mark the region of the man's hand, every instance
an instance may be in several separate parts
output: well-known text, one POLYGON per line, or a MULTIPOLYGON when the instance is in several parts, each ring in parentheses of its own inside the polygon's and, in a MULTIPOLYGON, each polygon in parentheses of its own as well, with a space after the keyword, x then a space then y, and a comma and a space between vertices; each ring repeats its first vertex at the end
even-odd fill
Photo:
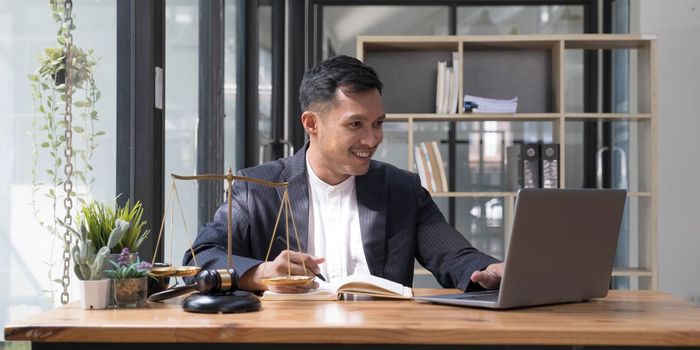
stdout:
POLYGON ((320 273, 319 264, 324 262, 325 258, 297 252, 286 250, 280 253, 274 260, 263 263, 247 271, 240 279, 240 285, 241 289, 253 291, 262 290, 269 290, 282 293, 302 293, 319 287, 318 283, 314 281, 306 285, 300 286, 268 286, 260 283, 261 279, 267 277, 286 276, 290 273, 293 275, 312 275, 320 273))
POLYGON ((474 271, 471 276, 471 281, 479 283, 483 287, 487 289, 498 289, 500 285, 501 279, 503 274, 504 264, 502 263, 495 263, 488 266, 482 271, 474 271))

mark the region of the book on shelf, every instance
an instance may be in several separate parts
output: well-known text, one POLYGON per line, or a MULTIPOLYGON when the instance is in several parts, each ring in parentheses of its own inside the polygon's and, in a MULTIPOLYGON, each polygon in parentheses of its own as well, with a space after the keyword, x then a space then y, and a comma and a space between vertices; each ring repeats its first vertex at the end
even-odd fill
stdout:
POLYGON ((463 105, 465 106, 469 104, 472 112, 477 113, 516 113, 517 109, 518 100, 517 96, 510 99, 495 99, 476 96, 465 94, 463 98, 463 105))
POLYGON ((338 300, 342 295, 347 294, 362 295, 375 297, 399 299, 411 299, 413 295, 412 289, 395 282, 376 276, 364 274, 356 274, 341 279, 336 282, 327 283, 318 281, 320 287, 305 293, 280 293, 269 291, 264 292, 262 298, 264 300, 338 300))
POLYGON ((435 163, 432 165, 437 168, 437 172, 439 176, 439 181, 436 181, 437 187, 436 186, 437 191, 444 192, 449 192, 447 179, 443 160, 438 145, 437 141, 433 141, 429 143, 432 149, 435 159, 435 163))
POLYGON ((452 93, 452 82, 454 78, 454 74, 453 67, 449 66, 446 69, 444 85, 444 96, 442 100, 442 107, 440 113, 445 114, 450 113, 449 110, 450 105, 450 100, 452 93))
POLYGON ((452 63, 450 64, 446 61, 437 61, 437 68, 436 91, 435 108, 435 113, 440 114, 454 114, 458 112, 459 100, 459 56, 458 52, 452 52, 452 63))
MULTIPOLYGON (((418 146, 422 161, 424 162, 424 173, 422 174, 422 178, 425 178, 425 182, 427 185, 426 189, 431 192, 435 192, 437 187, 434 172, 435 170, 429 156, 428 148, 427 143, 420 143, 418 146)), ((419 172, 419 178, 421 175, 419 172)))
POLYGON ((453 69, 454 77, 452 81, 449 108, 448 112, 451 114, 455 114, 459 112, 459 75, 460 67, 459 52, 453 52, 452 55, 453 65, 453 69))
POLYGON ((416 170, 421 180, 421 184, 425 189, 430 190, 430 184, 431 180, 427 178, 426 170, 427 168, 427 163, 420 146, 416 146, 414 149, 414 158, 416 166, 416 170))
POLYGON ((419 143, 414 149, 414 153, 416 165, 416 169, 421 180, 421 184, 430 192, 448 192, 448 186, 444 165, 437 142, 434 141, 419 143))
POLYGON ((541 170, 541 188, 559 188, 559 144, 540 144, 541 170))
POLYGON ((445 91, 444 91, 446 76, 445 78, 446 73, 446 69, 447 61, 437 61, 437 69, 436 92, 435 109, 435 113, 439 114, 442 113, 443 104, 443 100, 445 95, 445 91))

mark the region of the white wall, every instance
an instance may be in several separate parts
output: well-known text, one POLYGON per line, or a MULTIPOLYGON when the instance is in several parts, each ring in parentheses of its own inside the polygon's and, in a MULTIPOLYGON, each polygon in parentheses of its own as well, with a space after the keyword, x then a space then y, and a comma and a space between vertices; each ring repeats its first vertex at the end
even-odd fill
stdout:
POLYGON ((632 6, 638 6, 637 16, 639 32, 657 34, 657 63, 658 147, 658 180, 659 255, 660 272, 659 290, 700 303, 700 188, 700 113, 700 0, 657 1, 653 0, 631 0, 632 6))

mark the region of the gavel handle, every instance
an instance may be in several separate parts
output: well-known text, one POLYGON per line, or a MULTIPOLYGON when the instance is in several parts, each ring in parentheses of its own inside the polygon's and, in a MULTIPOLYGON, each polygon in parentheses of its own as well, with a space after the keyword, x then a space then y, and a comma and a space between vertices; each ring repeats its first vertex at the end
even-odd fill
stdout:
POLYGON ((148 301, 157 302, 176 297, 195 291, 196 291, 196 285, 194 284, 187 285, 178 287, 170 288, 166 290, 153 294, 148 297, 148 301))

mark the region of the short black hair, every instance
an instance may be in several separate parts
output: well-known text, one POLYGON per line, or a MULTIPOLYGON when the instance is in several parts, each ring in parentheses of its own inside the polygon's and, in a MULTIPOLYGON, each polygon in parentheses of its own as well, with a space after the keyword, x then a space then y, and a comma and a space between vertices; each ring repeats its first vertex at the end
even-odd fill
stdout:
POLYGON ((373 68, 352 57, 344 55, 340 55, 328 59, 318 64, 312 68, 306 71, 301 82, 299 100, 303 111, 309 110, 312 105, 317 104, 326 105, 333 102, 335 98, 336 90, 340 88, 343 92, 347 93, 377 89, 381 96, 383 85, 373 68))

